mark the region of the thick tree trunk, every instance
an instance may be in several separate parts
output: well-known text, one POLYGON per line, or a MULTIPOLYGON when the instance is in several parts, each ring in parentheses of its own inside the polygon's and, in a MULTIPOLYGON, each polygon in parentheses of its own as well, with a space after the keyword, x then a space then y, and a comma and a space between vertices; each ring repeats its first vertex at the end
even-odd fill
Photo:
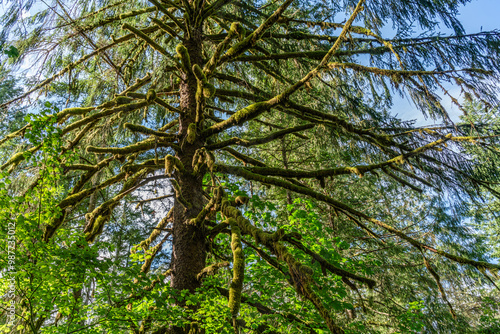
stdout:
MULTIPOLYGON (((196 150, 204 145, 203 139, 198 137, 191 143, 186 139, 189 125, 196 122, 196 99, 197 81, 195 76, 188 70, 183 74, 180 86, 180 107, 183 113, 180 117, 179 139, 180 149, 175 155, 184 165, 186 173, 175 172, 175 179, 178 184, 182 196, 188 204, 187 208, 177 197, 175 200, 173 228, 172 271, 172 287, 178 290, 188 290, 192 292, 201 285, 196 276, 206 266, 206 251, 205 238, 201 229, 190 222, 202 209, 206 202, 203 193, 202 183, 203 173, 193 175, 192 161, 196 150)), ((195 31, 191 33, 191 38, 183 43, 188 50, 192 65, 197 64, 203 68, 201 50, 201 31, 195 31)), ((169 333, 187 333, 188 329, 176 328, 171 328, 169 333)), ((184 304, 183 300, 179 302, 180 306, 184 304)))

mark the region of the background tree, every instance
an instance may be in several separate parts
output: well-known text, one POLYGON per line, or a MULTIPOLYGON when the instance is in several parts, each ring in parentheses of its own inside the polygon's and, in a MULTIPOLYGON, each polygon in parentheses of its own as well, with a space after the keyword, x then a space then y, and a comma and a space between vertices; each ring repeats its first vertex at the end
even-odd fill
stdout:
POLYGON ((493 281, 500 265, 487 262, 489 258, 477 235, 465 227, 463 203, 477 199, 481 187, 497 195, 491 184, 498 181, 498 170, 492 169, 478 177, 464 142, 483 146, 483 138, 450 125, 419 128, 388 115, 392 92, 407 93, 423 113, 448 120, 437 91, 447 82, 459 86, 467 99, 473 96, 487 105, 496 105, 499 33, 487 32, 466 35, 456 18, 458 6, 468 1, 342 1, 330 4, 287 0, 279 2, 154 0, 146 2, 55 2, 26 21, 20 16, 32 3, 12 3, 3 19, 5 31, 18 37, 19 60, 40 64, 41 80, 9 104, 15 103, 37 92, 66 96, 64 104, 49 99, 39 113, 26 118, 27 125, 3 138, 2 145, 18 144, 20 150, 2 163, 1 219, 16 226, 16 250, 17 332, 132 332, 136 333, 257 332, 450 332, 479 330, 475 322, 484 311, 460 309, 461 292, 456 290, 483 275, 493 281), (412 24, 431 32, 439 22, 455 31, 452 36, 413 37, 412 24), (398 31, 394 38, 384 40, 379 30, 390 21, 398 31))

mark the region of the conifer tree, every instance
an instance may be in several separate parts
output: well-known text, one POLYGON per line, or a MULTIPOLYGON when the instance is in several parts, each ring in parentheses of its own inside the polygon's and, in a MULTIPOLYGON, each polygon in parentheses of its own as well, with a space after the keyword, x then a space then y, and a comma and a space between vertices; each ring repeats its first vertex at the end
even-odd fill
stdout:
POLYGON ((457 296, 448 294, 455 275, 445 268, 460 270, 459 279, 486 277, 493 283, 500 266, 489 261, 476 245, 465 247, 474 233, 441 225, 450 221, 450 206, 479 198, 481 189, 499 195, 491 185, 498 180, 498 169, 477 175, 463 143, 482 146, 484 138, 452 126, 439 96, 448 95, 460 109, 459 99, 446 91, 447 83, 457 86, 466 99, 476 99, 487 105, 497 105, 500 35, 497 31, 466 34, 457 18, 459 6, 469 1, 348 0, 329 2, 292 1, 166 0, 99 2, 57 0, 27 20, 21 16, 33 3, 11 3, 3 19, 3 39, 13 36, 21 57, 16 61, 38 63, 39 80, 1 108, 51 94, 66 98, 65 105, 49 99, 40 113, 26 119, 27 124, 3 138, 0 143, 20 148, 2 163, 2 221, 17 223, 17 255, 23 273, 17 276, 17 322, 20 332, 198 333, 359 332, 416 331, 455 322, 469 331, 476 330, 467 317, 479 318, 456 309, 457 296), (391 95, 400 93, 410 96, 418 111, 445 122, 444 126, 418 127, 390 116, 391 95), (445 307, 451 319, 441 319, 429 313, 424 322, 418 301, 426 298, 433 311, 445 307), (384 25, 392 25, 397 33, 387 39, 380 33, 384 25), (423 275, 433 292, 410 280, 423 275), (414 38, 413 26, 431 33, 414 38), (451 29, 451 35, 438 34, 441 25, 451 29), (354 243, 362 252, 346 250, 354 243), (154 211, 163 215, 157 224, 154 211), (392 320, 378 321, 381 314, 392 320), (419 268, 407 272, 405 266, 419 268))

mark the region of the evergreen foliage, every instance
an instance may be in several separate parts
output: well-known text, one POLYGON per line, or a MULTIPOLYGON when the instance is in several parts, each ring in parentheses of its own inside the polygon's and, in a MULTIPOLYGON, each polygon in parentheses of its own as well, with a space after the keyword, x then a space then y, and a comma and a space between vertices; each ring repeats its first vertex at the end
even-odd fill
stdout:
MULTIPOLYGON (((499 197, 497 128, 489 128, 499 115, 487 119, 468 112, 466 124, 452 125, 439 96, 448 94, 459 108, 468 111, 444 88, 450 84, 459 88, 465 99, 491 108, 498 105, 500 33, 496 31, 467 34, 457 19, 459 6, 469 1, 442 0, 242 1, 235 0, 55 1, 41 5, 32 1, 10 2, 2 21, 1 46, 8 41, 18 53, 8 61, 39 66, 25 92, 0 90, 3 113, 12 117, 0 143, 0 248, 5 251, 0 268, 6 279, 1 282, 1 330, 14 333, 409 333, 487 333, 498 329, 498 249, 492 249, 487 236, 497 203, 493 202, 490 213, 472 210, 478 203, 499 197), (444 124, 421 128, 390 115, 393 94, 409 95, 419 111, 444 124), (13 106, 26 104, 30 96, 40 101, 36 112, 15 123, 13 106), (381 32, 384 26, 393 26, 395 34, 386 39, 381 32), (488 226, 474 229, 473 215, 488 226), (446 36, 438 33, 442 25, 454 32, 446 36), (427 33, 415 37, 414 26, 427 33), (37 14, 23 16, 30 9, 37 14)), ((7 80, 4 87, 15 87, 7 80)))

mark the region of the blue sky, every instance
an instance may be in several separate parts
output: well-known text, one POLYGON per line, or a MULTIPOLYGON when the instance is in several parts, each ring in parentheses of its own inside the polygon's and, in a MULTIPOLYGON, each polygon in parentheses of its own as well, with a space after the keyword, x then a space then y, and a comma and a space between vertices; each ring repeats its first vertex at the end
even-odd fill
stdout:
MULTIPOLYGON (((462 23, 467 33, 473 33, 483 31, 500 30, 500 0, 474 0, 460 9, 459 19, 462 23)), ((404 119, 408 120, 413 119, 417 120, 417 125, 431 124, 433 121, 429 119, 425 120, 422 114, 407 100, 395 97, 394 102, 393 113, 404 119)), ((455 107, 448 98, 443 98, 442 103, 444 107, 448 110, 450 117, 453 121, 457 121, 462 112, 455 107)), ((459 92, 449 85, 448 88, 456 98, 459 92)))
POLYGON ((460 11, 460 15, 459 17, 468 33, 480 31, 481 26, 485 31, 491 30, 500 29, 500 22, 499 18, 500 14, 500 0, 473 0, 472 2, 463 7, 460 11))

